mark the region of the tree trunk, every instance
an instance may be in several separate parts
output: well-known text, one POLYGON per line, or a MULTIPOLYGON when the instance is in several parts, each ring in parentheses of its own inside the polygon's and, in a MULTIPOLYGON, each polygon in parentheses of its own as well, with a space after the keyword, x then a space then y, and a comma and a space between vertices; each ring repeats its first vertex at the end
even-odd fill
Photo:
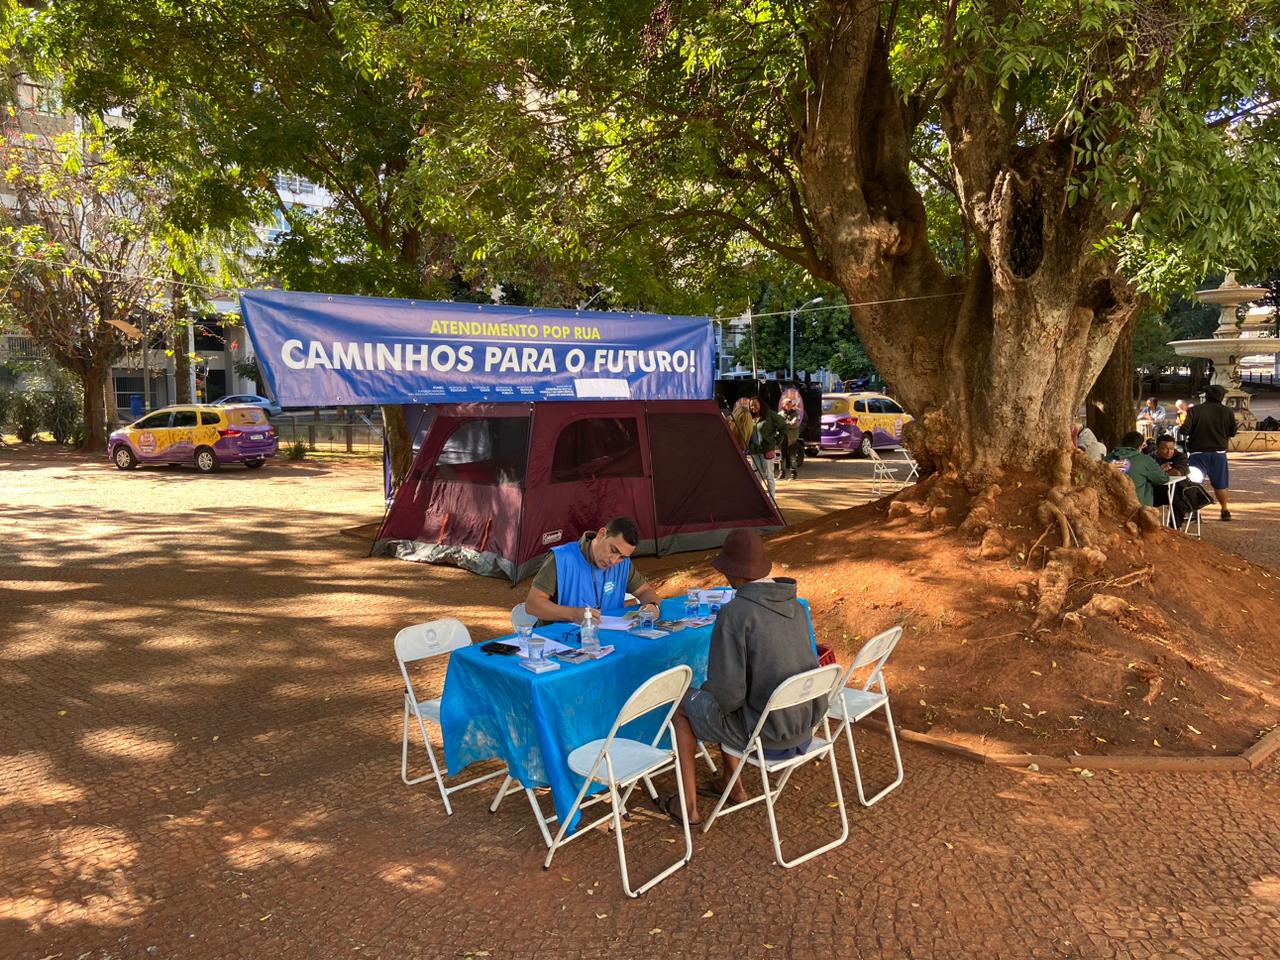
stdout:
POLYGON ((104 452, 106 444, 104 397, 106 377, 103 370, 90 364, 86 369, 83 379, 83 403, 84 439, 80 448, 84 452, 95 453, 104 452))
POLYGON ((1086 402, 1086 422, 1097 438, 1110 449, 1118 446, 1124 435, 1134 429, 1136 413, 1133 400, 1134 360, 1134 337, 1136 325, 1131 323, 1117 342, 1108 361, 1089 393, 1086 402))
POLYGON ((949 142, 963 220, 973 228, 974 261, 966 276, 947 277, 928 247, 924 206, 911 176, 911 134, 920 119, 894 84, 877 5, 834 3, 831 24, 807 51, 812 85, 806 92, 795 158, 814 234, 820 244, 826 278, 839 285, 850 303, 876 303, 850 310, 856 327, 875 365, 916 419, 907 436, 923 467, 977 494, 1010 475, 1038 476, 1056 487, 1062 478, 1059 455, 1070 448, 1070 429, 1078 408, 1140 304, 1111 261, 1090 250, 1115 213, 1094 202, 1064 202, 1073 175, 1072 145, 1066 140, 1019 146, 1014 116, 997 110, 993 80, 956 73, 940 100, 942 126, 949 142))
POLYGON ((120 417, 112 376, 108 373, 103 379, 103 391, 104 417, 108 425, 113 426, 119 423, 120 417))
POLYGON ((385 436, 387 441, 390 459, 392 492, 397 491, 413 465, 412 439, 409 434, 406 416, 402 405, 383 405, 381 409, 385 436))
POLYGON ((175 364, 175 403, 191 403, 190 370, 189 328, 190 321, 189 308, 184 295, 180 292, 175 284, 172 292, 173 314, 169 325, 170 345, 173 352, 175 364))
POLYGON ((191 403, 190 356, 188 338, 187 320, 175 317, 171 332, 171 346, 174 354, 175 366, 175 403, 191 403))

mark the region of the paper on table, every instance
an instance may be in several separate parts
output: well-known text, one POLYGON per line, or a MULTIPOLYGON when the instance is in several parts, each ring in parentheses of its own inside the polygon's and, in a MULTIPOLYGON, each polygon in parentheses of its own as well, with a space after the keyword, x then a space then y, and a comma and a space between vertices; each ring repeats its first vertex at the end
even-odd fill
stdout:
POLYGON ((599 624, 599 629, 608 630, 626 631, 636 624, 637 618, 635 614, 618 616, 610 615, 602 615, 599 624))
MULTIPOLYGON (((545 640, 544 657, 548 657, 554 654, 567 650, 573 649, 558 641, 535 633, 534 635, 545 640)), ((519 656, 527 658, 529 656, 528 652, 527 643, 518 637, 514 637, 501 642, 512 644, 519 647, 519 656)))

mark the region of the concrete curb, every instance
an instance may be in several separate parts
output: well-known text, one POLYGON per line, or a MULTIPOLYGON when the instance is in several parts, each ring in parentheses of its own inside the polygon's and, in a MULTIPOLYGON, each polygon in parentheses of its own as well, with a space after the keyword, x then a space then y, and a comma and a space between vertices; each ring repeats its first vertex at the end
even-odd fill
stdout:
MULTIPOLYGON (((1065 770, 1084 767, 1125 772, 1213 773, 1226 772, 1247 772, 1258 768, 1273 754, 1280 750, 1280 726, 1274 729, 1238 755, 1155 756, 1133 755, 1077 755, 1069 757, 1029 754, 1015 754, 988 752, 957 744, 939 737, 899 727, 896 732, 902 740, 980 764, 1021 768, 1036 764, 1040 770, 1065 770)), ((860 721, 861 726, 885 732, 884 723, 878 720, 860 721)))

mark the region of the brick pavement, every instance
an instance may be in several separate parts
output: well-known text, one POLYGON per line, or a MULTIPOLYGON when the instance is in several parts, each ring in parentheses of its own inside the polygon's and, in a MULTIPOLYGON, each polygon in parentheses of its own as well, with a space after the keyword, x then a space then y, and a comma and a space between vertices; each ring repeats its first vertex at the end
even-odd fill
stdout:
MULTIPOLYGON (((5 610, 0 664, 0 958, 223 958, 651 956, 997 958, 1275 957, 1280 934, 1280 762, 1253 774, 1202 776, 1045 774, 979 767, 906 746, 907 783, 872 810, 853 809, 851 839, 842 849, 789 872, 772 865, 762 810, 738 814, 696 839, 692 864, 636 903, 622 897, 612 847, 605 833, 567 847, 546 873, 534 824, 517 796, 490 816, 486 790, 459 794, 449 819, 426 785, 406 789, 398 779, 399 691, 389 644, 395 626, 453 612, 484 637, 498 631, 515 596, 508 587, 455 571, 363 558, 361 546, 336 531, 377 510, 377 472, 361 466, 273 465, 263 474, 149 471, 126 475, 69 457, 19 463, 0 459, 0 608, 5 610)), ((784 821, 799 844, 834 828, 818 771, 805 771, 784 799, 784 821)), ((643 806, 626 829, 639 875, 673 853, 674 825, 643 806)), ((887 769, 873 739, 871 777, 887 769)))

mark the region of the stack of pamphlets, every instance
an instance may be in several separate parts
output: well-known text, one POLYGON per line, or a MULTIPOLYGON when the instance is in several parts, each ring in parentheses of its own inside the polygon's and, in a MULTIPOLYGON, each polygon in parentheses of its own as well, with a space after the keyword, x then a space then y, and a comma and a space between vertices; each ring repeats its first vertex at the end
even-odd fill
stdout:
POLYGON ((575 664, 600 659, 612 653, 615 648, 611 645, 604 645, 597 651, 574 650, 570 649, 566 652, 559 652, 555 654, 556 658, 564 662, 575 664))

